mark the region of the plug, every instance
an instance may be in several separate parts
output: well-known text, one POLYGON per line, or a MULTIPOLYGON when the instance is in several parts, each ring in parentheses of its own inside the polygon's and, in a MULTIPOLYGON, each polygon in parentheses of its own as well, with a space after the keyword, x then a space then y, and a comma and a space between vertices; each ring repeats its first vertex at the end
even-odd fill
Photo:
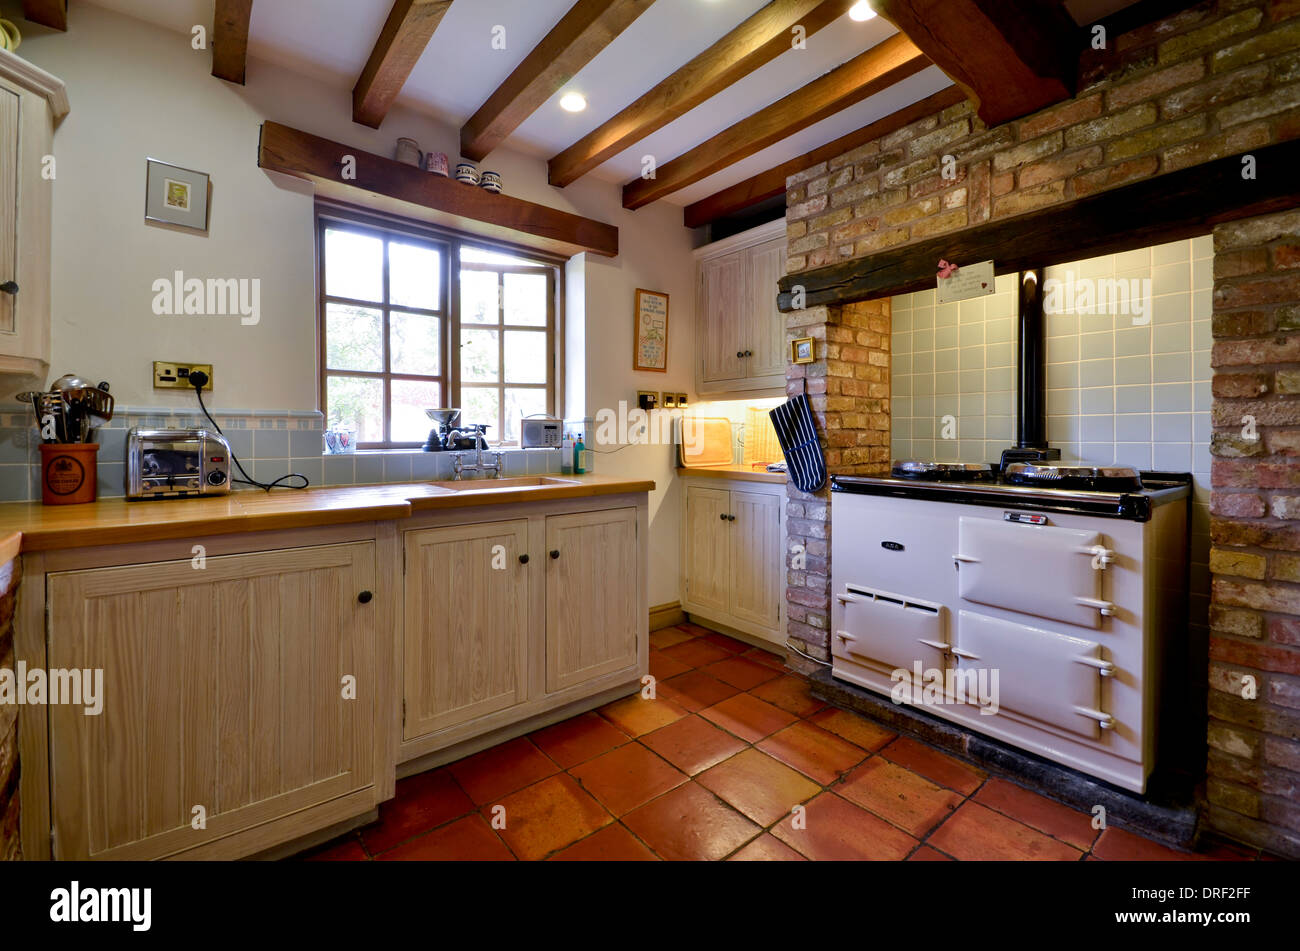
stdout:
POLYGON ((188 383, 196 389, 196 391, 200 391, 208 382, 209 378, 205 372, 196 370, 190 373, 187 378, 188 383))

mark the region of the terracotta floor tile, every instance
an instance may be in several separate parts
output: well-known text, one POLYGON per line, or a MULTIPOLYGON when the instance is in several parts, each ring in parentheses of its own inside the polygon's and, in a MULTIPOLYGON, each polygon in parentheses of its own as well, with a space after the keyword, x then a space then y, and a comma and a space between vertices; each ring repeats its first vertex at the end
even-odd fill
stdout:
POLYGON ((663 650, 664 654, 675 660, 693 667, 700 667, 730 657, 732 653, 712 643, 701 637, 672 646, 663 650))
POLYGON ((613 750, 570 770, 569 774, 579 781, 584 789, 598 800, 616 816, 620 816, 686 781, 687 777, 664 760, 637 742, 613 750))
POLYGON ((725 650, 734 655, 742 654, 751 648, 749 644, 718 632, 713 632, 703 635, 703 639, 725 650))
POLYGON ((919 839, 953 813, 962 800, 960 794, 936 785, 913 772, 879 757, 874 757, 845 777, 845 782, 835 788, 836 793, 900 827, 919 839))
POLYGON ((741 656, 784 673, 786 672, 786 664, 784 656, 779 655, 771 651, 756 647, 752 647, 741 656))
POLYGON ((1010 818, 968 800, 930 836, 928 844, 960 860, 1041 860, 1076 861, 1083 855, 1080 851, 1010 818))
POLYGON ((695 782, 689 782, 624 816, 623 823, 661 857, 668 860, 719 860, 736 850, 761 831, 759 827, 723 803, 695 782))
POLYGON ((1093 847, 1093 854, 1100 859, 1110 861, 1208 861, 1207 855, 1179 851, 1126 830, 1111 827, 1103 831, 1093 847))
POLYGON ((536 746, 558 764, 563 770, 593 758, 615 747, 630 742, 630 737, 594 713, 585 713, 533 733, 528 736, 536 746))
POLYGON ((806 858, 767 832, 763 834, 731 856, 727 861, 806 861, 806 858))
POLYGON ((973 766, 908 737, 899 737, 883 749, 882 753, 885 757, 918 773, 933 781, 968 795, 974 792, 986 778, 986 773, 973 766))
POLYGON ((750 743, 758 741, 798 719, 790 713, 747 694, 739 694, 699 712, 701 716, 750 743))
POLYGON ((774 835, 807 857, 816 860, 902 860, 918 845, 917 840, 872 814, 830 792, 824 792, 806 804, 801 820, 803 828, 794 828, 796 816, 789 816, 773 829, 774 835))
POLYGON ((832 784, 844 773, 859 763, 868 755, 866 751, 831 733, 805 721, 799 721, 756 744, 758 748, 810 777, 823 786, 832 784))
POLYGON ((676 626, 671 626, 652 632, 649 636, 650 646, 655 649, 663 649, 693 639, 696 635, 687 632, 676 626))
POLYGON ((605 827, 577 843, 551 856, 550 861, 656 861, 660 860, 645 845, 638 840, 621 824, 615 823, 605 827))
POLYGON ((1084 851, 1089 851, 1099 832, 1092 828, 1092 816, 998 778, 990 778, 973 797, 975 801, 1015 819, 1084 851))
POLYGON ((659 681, 663 681, 694 669, 688 665, 675 660, 658 650, 650 650, 649 655, 649 673, 659 681))
POLYGON ((379 804, 379 821, 362 829, 360 835, 367 851, 373 855, 385 851, 418 834, 432 829, 453 819, 474 811, 475 805, 455 781, 447 769, 436 769, 399 780, 396 785, 396 794, 393 799, 379 804))
POLYGON ((827 705, 823 702, 812 696, 808 682, 801 678, 785 675, 762 684, 749 691, 752 695, 781 708, 801 718, 809 717, 827 705))
POLYGON ((697 781, 761 826, 768 826, 790 813, 794 806, 820 793, 820 787, 798 772, 754 748, 748 748, 700 775, 697 781))
POLYGON ((638 693, 600 708, 598 712, 613 725, 630 736, 636 737, 660 728, 686 715, 686 710, 670 700, 661 697, 655 700, 646 700, 638 693))
POLYGON ((923 844, 910 856, 908 857, 907 861, 955 861, 951 857, 946 855, 927 845, 923 844))
POLYGON ((694 637, 701 637, 716 633, 710 629, 690 622, 684 622, 675 626, 694 637))
POLYGON ((500 805, 504 807, 505 827, 499 831, 502 838, 519 859, 530 860, 540 859, 585 837, 613 821, 611 816, 567 774, 559 774, 521 790, 503 799, 500 805))
POLYGON ((694 775, 733 755, 745 747, 745 743, 698 716, 692 715, 681 719, 661 729, 642 737, 641 742, 688 775, 694 775))
POLYGON ((749 690, 779 676, 778 672, 766 666, 742 657, 733 656, 706 666, 702 671, 741 690, 749 690))
POLYGON ((718 680, 702 670, 693 670, 666 681, 661 681, 657 686, 661 696, 674 702, 692 712, 696 712, 742 692, 737 688, 718 680))
POLYGON ((897 734, 883 726, 854 713, 834 708, 829 708, 809 716, 809 721, 818 726, 836 734, 860 747, 874 752, 880 749, 896 738, 897 734))
POLYGON ((448 768, 452 775, 477 806, 489 803, 557 772, 557 766, 524 736, 483 751, 451 764, 448 768))
POLYGON ((411 840, 378 856, 378 860, 439 861, 514 861, 514 856, 493 831, 481 815, 475 813, 411 840))
POLYGON ((334 861, 368 861, 370 857, 362 846, 356 835, 349 833, 345 837, 337 839, 318 848, 309 851, 299 856, 303 861, 329 862, 334 861))

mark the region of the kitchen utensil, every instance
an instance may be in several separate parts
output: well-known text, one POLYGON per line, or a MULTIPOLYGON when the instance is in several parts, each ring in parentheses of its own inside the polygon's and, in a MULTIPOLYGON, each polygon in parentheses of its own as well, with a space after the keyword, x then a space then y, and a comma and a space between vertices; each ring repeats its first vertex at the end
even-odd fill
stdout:
POLYGON ((476 166, 471 163, 460 163, 455 167, 454 177, 460 182, 471 185, 478 185, 480 180, 480 174, 476 166))
POLYGON ((447 437, 451 431, 451 427, 461 413, 459 408, 429 408, 424 411, 428 417, 435 422, 436 426, 430 433, 424 448, 425 451, 441 451, 450 448, 447 437))
POLYGON ((729 419, 721 417, 685 416, 680 421, 679 462, 683 467, 730 465, 733 461, 732 436, 732 425, 729 419))
POLYGON ((799 490, 810 493, 818 491, 825 483, 827 476, 826 462, 819 443, 809 400, 805 392, 790 399, 769 412, 788 466, 790 478, 799 490))
POLYGON ((445 153, 439 152, 428 152, 425 157, 425 167, 427 171, 433 174, 445 177, 449 177, 449 158, 445 153))
POLYGON ((495 194, 501 193, 503 186, 503 180, 500 174, 494 171, 482 171, 479 181, 479 184, 483 189, 495 194))
POLYGON ((422 154, 417 140, 406 137, 402 137, 397 139, 394 157, 396 161, 420 168, 422 154))

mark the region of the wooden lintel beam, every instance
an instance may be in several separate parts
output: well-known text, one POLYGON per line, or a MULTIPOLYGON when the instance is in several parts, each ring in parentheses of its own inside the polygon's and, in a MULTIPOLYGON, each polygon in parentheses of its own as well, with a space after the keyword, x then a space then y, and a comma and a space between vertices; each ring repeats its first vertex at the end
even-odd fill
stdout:
POLYGON ((212 39, 212 76, 241 85, 245 83, 249 30, 253 0, 216 0, 212 39))
POLYGON ((28 21, 57 30, 67 32, 67 0, 22 0, 23 17, 28 21))
POLYGON ((379 127, 451 4, 452 0, 396 0, 353 90, 353 121, 374 128, 379 127))

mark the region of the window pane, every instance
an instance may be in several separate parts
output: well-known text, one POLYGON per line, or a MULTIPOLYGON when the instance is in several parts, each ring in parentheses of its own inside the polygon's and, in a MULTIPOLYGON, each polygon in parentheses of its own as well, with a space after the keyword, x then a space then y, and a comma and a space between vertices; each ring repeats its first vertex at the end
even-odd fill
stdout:
POLYGON ((503 275, 504 288, 505 322, 511 324, 545 327, 547 323, 548 309, 548 281, 545 275, 533 274, 508 274, 503 275))
POLYGON ((546 390, 540 389, 506 388, 505 393, 505 440, 514 443, 519 441, 520 422, 522 417, 547 413, 546 390))
POLYGON ((461 411, 460 424, 468 429, 469 425, 482 423, 490 426, 486 435, 489 442, 496 442, 501 439, 498 433, 499 421, 499 396, 497 388, 475 387, 463 387, 461 397, 461 411))
POLYGON ((460 255, 462 261, 473 263, 536 266, 542 263, 513 255, 462 245, 460 255))
POLYGON ((499 357, 497 337, 498 331, 483 329, 462 329, 461 362, 461 379, 468 382, 495 382, 499 377, 499 357))
POLYGON ((358 370, 378 372, 383 370, 382 336, 382 316, 379 310, 334 303, 328 303, 326 317, 326 364, 329 369, 358 370))
POLYGON ((383 241, 378 238, 347 231, 326 229, 325 238, 326 295, 370 301, 382 301, 383 261, 383 241))
POLYGON ((498 283, 498 274, 493 272, 461 270, 461 323, 499 324, 498 283))
POLYGON ((382 411, 383 389, 381 380, 330 376, 327 382, 327 422, 330 427, 348 426, 357 430, 357 442, 383 442, 383 420, 382 411))
POLYGON ((392 372, 436 376, 440 375, 440 337, 441 319, 433 317, 392 311, 390 315, 390 347, 392 372))
POLYGON ((424 442, 434 424, 425 413, 425 409, 441 406, 441 389, 439 384, 433 382, 393 380, 391 384, 391 437, 393 442, 424 442))
POLYGON ((441 256, 438 250, 426 246, 391 242, 389 248, 390 303, 395 306, 402 306, 432 310, 441 310, 440 296, 441 256))
POLYGON ((505 331, 505 382, 518 383, 547 383, 548 358, 546 344, 547 334, 543 331, 505 331))

